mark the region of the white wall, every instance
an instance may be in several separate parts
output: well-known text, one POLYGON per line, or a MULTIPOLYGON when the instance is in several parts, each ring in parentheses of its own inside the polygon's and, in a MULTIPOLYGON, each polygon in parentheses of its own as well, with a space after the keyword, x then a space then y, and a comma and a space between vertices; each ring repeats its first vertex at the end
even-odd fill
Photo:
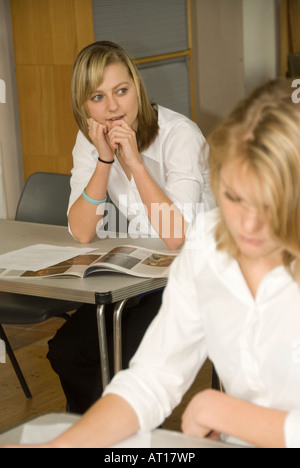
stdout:
POLYGON ((0 0, 0 79, 5 82, 6 102, 4 103, 0 101, 0 165, 2 153, 2 178, 1 175, 1 165, 0 167, 0 212, 3 218, 6 212, 8 218, 14 218, 16 208, 23 184, 23 174, 20 135, 17 99, 17 93, 11 25, 9 0, 0 0), (5 197, 1 191, 4 187, 5 197))
POLYGON ((243 0, 243 17, 244 57, 245 81, 245 89, 246 93, 264 81, 277 76, 279 68, 279 17, 279 10, 280 6, 278 0, 243 0))
POLYGON ((195 105, 195 119, 205 135, 211 132, 216 125, 220 122, 240 99, 252 89, 268 78, 272 78, 278 75, 279 65, 279 38, 280 32, 278 22, 280 0, 192 0, 192 18, 194 61, 195 105))
POLYGON ((242 7, 242 0, 192 0, 193 13, 192 18, 194 61, 195 101, 196 121, 206 136, 230 110, 235 102, 239 100, 244 94, 243 40, 242 7))

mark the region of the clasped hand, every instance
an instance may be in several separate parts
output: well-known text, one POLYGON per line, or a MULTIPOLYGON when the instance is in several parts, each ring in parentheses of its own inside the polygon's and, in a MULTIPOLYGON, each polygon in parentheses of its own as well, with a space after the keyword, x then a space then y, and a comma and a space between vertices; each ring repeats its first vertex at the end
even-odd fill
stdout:
POLYGON ((89 128, 89 135, 101 158, 109 161, 113 159, 115 152, 129 168, 133 167, 136 162, 141 162, 141 160, 137 144, 136 135, 135 131, 127 124, 125 120, 120 120, 113 122, 110 129, 104 124, 102 124, 91 118, 87 120, 89 128))

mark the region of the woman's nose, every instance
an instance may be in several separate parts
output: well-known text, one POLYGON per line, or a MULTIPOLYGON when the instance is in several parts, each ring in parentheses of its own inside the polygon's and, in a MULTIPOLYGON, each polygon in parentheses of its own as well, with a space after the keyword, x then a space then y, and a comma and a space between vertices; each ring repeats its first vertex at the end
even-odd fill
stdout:
POLYGON ((118 107, 117 99, 113 96, 109 96, 107 99, 107 106, 109 111, 112 112, 116 111, 118 107))
POLYGON ((264 223, 261 217, 261 214, 256 211, 258 210, 254 210, 248 209, 250 210, 246 210, 243 214, 242 220, 244 232, 250 234, 258 232, 262 227, 264 223))

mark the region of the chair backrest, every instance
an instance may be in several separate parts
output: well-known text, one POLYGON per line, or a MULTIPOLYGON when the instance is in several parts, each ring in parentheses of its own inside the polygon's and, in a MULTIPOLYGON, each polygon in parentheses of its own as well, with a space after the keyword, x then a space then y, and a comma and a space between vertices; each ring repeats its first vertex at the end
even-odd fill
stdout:
POLYGON ((70 175, 60 174, 42 172, 38 172, 29 176, 24 187, 17 207, 15 219, 21 221, 33 222, 45 224, 58 225, 66 226, 68 222, 67 219, 67 211, 70 193, 70 175))

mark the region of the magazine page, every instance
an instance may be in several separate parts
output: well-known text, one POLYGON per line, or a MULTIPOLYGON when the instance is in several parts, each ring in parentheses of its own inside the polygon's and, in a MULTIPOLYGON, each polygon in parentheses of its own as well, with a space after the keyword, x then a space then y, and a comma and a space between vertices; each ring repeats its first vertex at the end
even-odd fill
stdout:
POLYGON ((117 247, 101 257, 92 265, 87 269, 84 276, 95 273, 102 270, 113 270, 129 274, 130 275, 142 277, 167 277, 170 266, 178 254, 168 254, 157 251, 152 251, 147 249, 128 245, 123 246, 117 247))
POLYGON ((92 274, 99 273, 106 271, 114 271, 140 277, 154 278, 167 277, 170 266, 173 261, 176 257, 177 253, 168 254, 164 252, 154 251, 144 248, 126 245, 115 248, 104 254, 100 249, 93 249, 83 254, 74 256, 54 264, 49 264, 45 267, 38 269, 19 270, 0 269, 0 277, 18 277, 22 278, 47 277, 77 277, 82 278, 92 274))
POLYGON ((99 260, 104 253, 97 252, 81 255, 71 258, 59 263, 37 271, 26 271, 20 275, 22 278, 27 277, 55 277, 59 276, 70 277, 83 277, 86 269, 95 262, 99 260))
POLYGON ((70 247, 64 246, 64 247, 42 244, 37 244, 0 255, 0 277, 43 276, 50 276, 63 273, 70 269, 74 263, 76 274, 76 263, 83 265, 85 262, 75 261, 78 258, 87 257, 85 266, 81 269, 78 265, 78 275, 82 276, 85 269, 90 265, 89 256, 90 253, 97 251, 97 255, 93 259, 93 261, 97 260, 103 253, 94 248, 70 247))

